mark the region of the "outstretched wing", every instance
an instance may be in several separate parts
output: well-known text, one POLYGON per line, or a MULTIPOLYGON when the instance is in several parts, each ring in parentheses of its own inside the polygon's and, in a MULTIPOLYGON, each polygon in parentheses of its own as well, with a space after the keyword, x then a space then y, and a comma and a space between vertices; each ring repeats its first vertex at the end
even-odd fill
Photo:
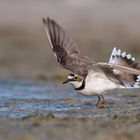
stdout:
POLYGON ((94 73, 98 73, 100 76, 99 77, 101 76, 102 77, 101 75, 103 75, 109 79, 111 81, 117 84, 121 85, 125 87, 124 83, 120 80, 119 76, 118 76, 114 74, 112 69, 109 67, 105 65, 103 65, 99 63, 98 63, 94 65, 93 64, 92 71, 93 69, 94 73))
POLYGON ((140 73, 140 70, 128 67, 115 64, 112 64, 100 62, 99 64, 98 62, 99 65, 110 68, 113 72, 114 75, 117 76, 120 80, 121 81, 122 81, 127 88, 136 88, 140 87, 140 75, 139 77, 140 73), (135 76, 136 78, 132 78, 133 75, 133 77, 135 76))
POLYGON ((127 54, 126 52, 123 52, 119 49, 114 48, 111 54, 111 56, 109 62, 111 64, 119 65, 120 66, 118 67, 123 66, 127 67, 128 71, 128 72, 122 71, 124 70, 113 69, 113 73, 119 76, 121 80, 125 83, 126 87, 133 87, 137 84, 135 83, 139 83, 139 74, 140 68, 137 62, 136 63, 134 56, 133 58, 131 54, 127 54), (130 73, 131 70, 132 73, 130 73))
POLYGON ((43 21, 46 33, 51 46, 54 53, 56 57, 59 64, 63 67, 67 69, 80 76, 85 77, 87 74, 87 66, 92 65, 93 63, 93 61, 87 57, 85 56, 81 56, 78 48, 73 41, 60 26, 55 21, 50 19, 51 18, 44 19, 43 17, 43 21))
POLYGON ((127 54, 126 52, 122 52, 119 48, 117 51, 116 47, 115 47, 112 52, 110 58, 109 63, 112 64, 116 64, 132 68, 136 69, 140 69, 140 66, 139 68, 137 61, 136 63, 134 56, 133 58, 131 54, 127 54))
POLYGON ((140 75, 140 70, 139 70, 132 68, 128 67, 115 64, 111 64, 102 62, 101 62, 97 63, 97 64, 108 67, 109 68, 110 68, 122 71, 122 72, 126 72, 130 74, 133 74, 140 75))

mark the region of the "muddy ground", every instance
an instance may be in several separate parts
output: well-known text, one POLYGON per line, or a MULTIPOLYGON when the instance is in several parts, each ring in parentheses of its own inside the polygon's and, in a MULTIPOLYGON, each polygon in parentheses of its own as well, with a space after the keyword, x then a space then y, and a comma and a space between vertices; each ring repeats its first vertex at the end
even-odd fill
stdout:
POLYGON ((81 95, 77 95, 72 89, 70 85, 64 86, 59 82, 48 83, 44 81, 36 82, 38 81, 15 79, 4 79, 0 81, 0 140, 44 140, 48 139, 57 140, 69 139, 70 140, 75 139, 79 140, 83 139, 91 140, 89 139, 108 140, 127 140, 131 139, 139 140, 140 134, 139 135, 140 125, 140 90, 127 90, 113 91, 105 95, 106 100, 106 104, 103 108, 97 109, 95 105, 98 97, 86 97, 81 95))
POLYGON ((62 140, 66 139, 73 140, 71 139, 84 140, 84 139, 91 140, 95 139, 102 140, 133 140, 131 139, 139 140, 140 135, 139 132, 140 128, 139 117, 133 116, 106 118, 101 117, 101 118, 70 118, 56 118, 42 117, 32 116, 31 118, 21 119, 3 118, 2 116, 0 119, 0 139, 11 140, 44 140, 48 139, 55 140, 62 140))

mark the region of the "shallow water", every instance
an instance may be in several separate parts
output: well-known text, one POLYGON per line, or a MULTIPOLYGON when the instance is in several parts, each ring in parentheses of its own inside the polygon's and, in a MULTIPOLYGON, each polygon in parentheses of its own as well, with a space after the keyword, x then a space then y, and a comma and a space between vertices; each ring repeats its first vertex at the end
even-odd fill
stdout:
POLYGON ((52 113, 54 116, 63 117, 108 117, 118 115, 135 115, 139 113, 140 113, 140 89, 132 90, 114 91, 110 94, 106 94, 105 97, 107 102, 104 108, 98 109, 95 106, 97 98, 96 96, 90 97, 88 97, 76 94, 75 92, 70 85, 64 85, 60 83, 62 82, 44 82, 28 80, 18 79, 1 79, 0 82, 0 116, 17 117, 24 117, 32 115, 41 115, 45 116, 49 113, 52 113))
POLYGON ((32 80, 20 79, 1 79, 0 82, 0 137, 1 140, 43 140, 50 139, 57 140, 68 139, 70 140, 75 139, 80 140, 84 139, 91 140, 94 138, 104 140, 108 139, 109 140, 128 139, 132 140, 133 139, 139 140, 140 120, 140 90, 138 89, 133 90, 113 91, 109 94, 106 94, 105 97, 107 102, 104 108, 96 109, 95 105, 97 98, 96 96, 88 97, 76 94, 70 85, 64 85, 60 82, 36 81, 32 80))

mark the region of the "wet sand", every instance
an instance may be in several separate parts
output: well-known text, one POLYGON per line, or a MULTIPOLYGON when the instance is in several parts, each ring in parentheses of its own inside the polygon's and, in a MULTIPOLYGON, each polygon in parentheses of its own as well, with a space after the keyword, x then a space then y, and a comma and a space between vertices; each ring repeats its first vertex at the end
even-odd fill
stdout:
POLYGON ((96 139, 101 140, 126 140, 139 140, 140 134, 139 135, 140 125, 140 120, 138 116, 138 118, 133 116, 129 117, 109 118, 95 118, 97 119, 91 118, 93 119, 85 118, 56 118, 40 117, 34 116, 34 117, 22 120, 23 119, 2 118, 0 118, 0 139, 3 140, 3 139, 10 140, 47 140, 45 139, 60 140, 68 139, 70 140, 74 139, 81 140, 87 139, 88 140, 96 139))
POLYGON ((89 140, 94 138, 103 140, 107 139, 110 140, 139 139, 140 121, 140 89, 132 90, 113 91, 110 93, 105 95, 105 97, 107 102, 104 108, 97 109, 95 106, 97 99, 96 97, 89 97, 78 95, 72 90, 71 86, 63 86, 60 82, 56 82, 50 83, 43 81, 37 81, 18 79, 1 79, 0 83, 1 88, 0 93, 0 140, 43 140, 50 139, 55 140, 70 139, 68 140, 76 139, 80 140, 85 139, 89 140))

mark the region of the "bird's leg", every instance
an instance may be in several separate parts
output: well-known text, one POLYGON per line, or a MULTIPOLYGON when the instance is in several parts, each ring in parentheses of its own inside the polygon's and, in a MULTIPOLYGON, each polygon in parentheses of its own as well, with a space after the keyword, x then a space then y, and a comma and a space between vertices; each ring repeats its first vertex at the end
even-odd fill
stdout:
POLYGON ((105 104, 106 101, 105 100, 103 94, 100 95, 100 96, 102 100, 101 104, 105 104))
POLYGON ((102 105, 106 102, 105 101, 103 94, 99 95, 98 96, 98 100, 96 106, 98 108, 103 108, 105 107, 100 105, 102 105))
POLYGON ((102 96, 98 95, 98 100, 96 104, 96 107, 99 107, 101 104, 101 97, 102 96))

